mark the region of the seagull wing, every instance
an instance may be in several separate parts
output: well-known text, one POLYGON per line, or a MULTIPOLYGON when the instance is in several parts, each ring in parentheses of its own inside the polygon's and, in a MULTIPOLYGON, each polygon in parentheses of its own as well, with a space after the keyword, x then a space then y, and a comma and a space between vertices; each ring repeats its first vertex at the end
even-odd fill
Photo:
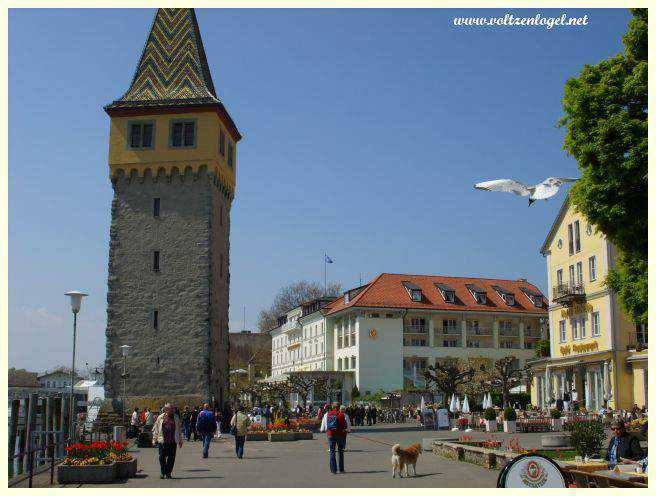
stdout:
POLYGON ((534 186, 534 191, 531 195, 531 199, 538 200, 547 199, 552 197, 557 194, 561 186, 567 183, 577 182, 578 178, 554 177, 549 177, 540 183, 534 186))
POLYGON ((527 196, 531 194, 530 189, 525 185, 515 180, 509 179, 499 179, 479 183, 474 186, 477 189, 489 191, 495 191, 513 193, 522 196, 527 196))

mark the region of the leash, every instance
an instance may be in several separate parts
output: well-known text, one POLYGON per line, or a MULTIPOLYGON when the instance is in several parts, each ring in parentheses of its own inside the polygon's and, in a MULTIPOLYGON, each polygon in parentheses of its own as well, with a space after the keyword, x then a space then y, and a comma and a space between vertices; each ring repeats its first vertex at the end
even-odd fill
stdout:
POLYGON ((365 436, 352 433, 349 433, 348 436, 352 436, 360 438, 367 440, 371 442, 377 443, 389 446, 394 446, 394 444, 370 438, 365 436))

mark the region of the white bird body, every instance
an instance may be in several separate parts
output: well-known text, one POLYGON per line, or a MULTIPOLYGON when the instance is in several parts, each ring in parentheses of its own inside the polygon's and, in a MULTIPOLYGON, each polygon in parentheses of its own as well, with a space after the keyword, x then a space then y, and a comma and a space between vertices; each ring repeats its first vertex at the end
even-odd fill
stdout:
POLYGON ((560 188, 563 184, 577 181, 579 178, 550 177, 540 183, 530 186, 524 184, 518 181, 511 179, 499 179, 477 183, 474 188, 489 191, 509 192, 521 196, 529 196, 529 206, 537 200, 546 200, 556 195, 560 188))

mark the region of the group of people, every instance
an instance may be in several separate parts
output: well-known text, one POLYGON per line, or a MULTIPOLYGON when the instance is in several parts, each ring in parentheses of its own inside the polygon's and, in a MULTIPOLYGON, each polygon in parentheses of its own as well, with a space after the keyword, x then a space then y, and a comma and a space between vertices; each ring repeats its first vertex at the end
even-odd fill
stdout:
POLYGON ((233 413, 229 408, 224 412, 217 409, 211 409, 209 404, 205 403, 202 407, 196 407, 192 408, 185 406, 182 412, 176 407, 168 403, 161 410, 159 414, 155 414, 146 407, 141 413, 138 408, 134 409, 130 422, 130 437, 134 437, 141 432, 150 433, 152 437, 152 444, 158 448, 161 478, 172 478, 172 472, 174 467, 177 449, 182 448, 184 441, 198 441, 203 442, 202 457, 208 459, 210 446, 213 437, 220 438, 222 431, 229 429, 235 440, 235 452, 238 459, 243 458, 245 440, 247 431, 251 421, 243 406, 237 407, 233 413), (225 424, 222 420, 230 418, 229 423, 225 424))
POLYGON ((376 424, 379 417, 379 409, 372 405, 350 405, 345 408, 345 413, 348 415, 354 426, 364 426, 365 424, 369 426, 376 424))

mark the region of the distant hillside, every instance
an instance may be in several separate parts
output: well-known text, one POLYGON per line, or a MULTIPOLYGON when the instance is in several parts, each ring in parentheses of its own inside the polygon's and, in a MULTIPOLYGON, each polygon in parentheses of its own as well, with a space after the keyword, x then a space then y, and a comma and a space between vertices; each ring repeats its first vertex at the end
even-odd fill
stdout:
POLYGON ((230 351, 229 356, 230 370, 241 368, 247 370, 249 359, 256 355, 252 363, 254 368, 254 372, 259 376, 265 376, 270 374, 271 366, 271 336, 267 333, 229 333, 230 351))

